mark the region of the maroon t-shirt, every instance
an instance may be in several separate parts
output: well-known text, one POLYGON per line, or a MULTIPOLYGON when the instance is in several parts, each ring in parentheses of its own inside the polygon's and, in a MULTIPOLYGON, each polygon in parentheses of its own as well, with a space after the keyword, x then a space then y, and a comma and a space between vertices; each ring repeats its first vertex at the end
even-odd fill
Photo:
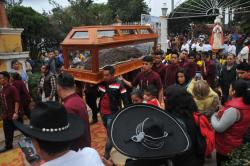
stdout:
POLYGON ((206 62, 205 63, 206 70, 206 74, 205 76, 204 69, 203 69, 202 73, 203 77, 208 83, 210 86, 213 85, 214 82, 216 77, 216 67, 215 63, 211 60, 210 60, 206 62))
POLYGON ((16 80, 12 82, 12 85, 18 90, 19 94, 22 99, 20 102, 20 109, 24 109, 28 107, 31 100, 31 98, 28 91, 26 86, 24 82, 21 80, 16 80))
POLYGON ((165 72, 164 85, 165 88, 167 88, 167 87, 176 83, 176 76, 179 69, 179 66, 175 64, 171 64, 167 65, 165 72))
POLYGON ((188 74, 190 78, 194 78, 196 73, 198 69, 197 64, 194 62, 190 62, 186 63, 183 67, 187 72, 187 74, 188 74))
POLYGON ((5 120, 12 120, 13 115, 15 111, 15 104, 16 102, 20 102, 20 97, 17 89, 13 86, 9 84, 5 86, 4 86, 0 95, 1 97, 2 105, 2 109, 3 113, 2 118, 5 120))
POLYGON ((151 71, 147 73, 143 72, 138 73, 134 80, 132 81, 132 85, 135 86, 139 85, 141 89, 143 89, 149 85, 151 85, 149 84, 155 85, 159 92, 159 90, 161 90, 163 86, 159 74, 154 71, 151 71))
POLYGON ((75 93, 63 99, 64 106, 66 109, 68 113, 72 113, 77 115, 83 120, 85 125, 86 125, 85 132, 81 137, 76 139, 77 140, 72 141, 73 143, 71 147, 72 150, 76 150, 77 151, 80 147, 81 149, 84 147, 90 147, 91 145, 91 139, 90 130, 89 119, 86 105, 80 96, 75 93))
POLYGON ((166 65, 162 63, 161 62, 159 66, 156 66, 155 63, 152 67, 152 70, 159 74, 160 77, 162 82, 163 82, 164 78, 165 71, 166 65))

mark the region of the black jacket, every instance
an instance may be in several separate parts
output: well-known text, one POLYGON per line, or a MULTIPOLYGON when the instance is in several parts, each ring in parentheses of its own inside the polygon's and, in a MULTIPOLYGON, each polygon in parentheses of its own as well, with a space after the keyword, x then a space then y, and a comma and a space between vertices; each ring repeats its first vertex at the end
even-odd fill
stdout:
POLYGON ((122 107, 121 99, 123 101, 123 105, 125 106, 129 105, 129 101, 127 93, 127 91, 124 86, 122 82, 118 79, 114 79, 113 81, 109 83, 105 82, 100 83, 98 86, 98 90, 100 98, 99 106, 99 110, 101 108, 100 105, 102 102, 103 97, 106 93, 109 97, 110 103, 110 108, 112 113, 115 113, 119 111, 122 107))
POLYGON ((227 92, 229 89, 231 83, 232 83, 236 80, 237 76, 236 69, 236 65, 235 65, 229 70, 227 70, 227 66, 225 65, 224 65, 221 71, 220 76, 219 83, 222 90, 223 91, 227 92))

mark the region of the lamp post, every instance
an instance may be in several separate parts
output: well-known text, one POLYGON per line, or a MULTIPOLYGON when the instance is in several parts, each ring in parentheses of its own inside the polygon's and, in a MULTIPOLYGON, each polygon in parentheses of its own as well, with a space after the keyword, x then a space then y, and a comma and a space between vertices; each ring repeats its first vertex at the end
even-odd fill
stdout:
POLYGON ((162 50, 165 52, 167 52, 167 45, 168 29, 168 24, 167 9, 168 11, 167 4, 165 3, 163 3, 163 7, 161 8, 162 12, 162 16, 160 17, 161 23, 161 34, 160 39, 161 39, 160 41, 162 50))
POLYGON ((191 31, 191 36, 193 39, 194 35, 194 30, 193 32, 194 28, 194 23, 192 22, 190 23, 191 31))

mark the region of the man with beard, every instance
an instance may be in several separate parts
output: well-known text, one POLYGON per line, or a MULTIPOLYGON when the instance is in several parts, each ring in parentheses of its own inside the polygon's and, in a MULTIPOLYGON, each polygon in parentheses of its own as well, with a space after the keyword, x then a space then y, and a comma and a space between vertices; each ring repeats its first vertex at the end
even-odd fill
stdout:
POLYGON ((162 83, 164 79, 164 73, 166 66, 166 65, 162 63, 162 56, 163 56, 162 52, 157 52, 159 51, 155 52, 154 51, 153 58, 153 63, 152 70, 159 74, 159 75, 161 78, 162 83))

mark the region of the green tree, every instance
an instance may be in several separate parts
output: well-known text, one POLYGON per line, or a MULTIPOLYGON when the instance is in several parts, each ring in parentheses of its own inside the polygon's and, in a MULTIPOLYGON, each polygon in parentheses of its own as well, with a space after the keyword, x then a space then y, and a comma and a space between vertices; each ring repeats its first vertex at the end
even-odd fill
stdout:
POLYGON ((243 32, 245 32, 250 33, 250 16, 249 18, 250 12, 249 13, 250 9, 250 1, 248 0, 240 0, 242 1, 237 1, 239 6, 237 6, 238 10, 235 10, 234 13, 235 13, 234 16, 234 21, 231 23, 235 26, 236 26, 240 27, 243 32))
POLYGON ((115 19, 117 15, 118 15, 120 19, 124 22, 129 22, 140 21, 141 15, 142 14, 147 14, 149 13, 149 9, 147 4, 146 4, 144 0, 108 0, 108 5, 111 10, 111 16, 113 20, 115 19))
POLYGON ((35 11, 30 7, 16 6, 12 6, 7 8, 7 11, 10 25, 15 28, 24 28, 24 30, 22 34, 22 39, 23 49, 31 52, 31 55, 34 59, 37 55, 39 50, 38 46, 41 41, 47 41, 47 43, 50 43, 54 41, 53 36, 51 36, 51 33, 49 21, 47 17, 35 11))

